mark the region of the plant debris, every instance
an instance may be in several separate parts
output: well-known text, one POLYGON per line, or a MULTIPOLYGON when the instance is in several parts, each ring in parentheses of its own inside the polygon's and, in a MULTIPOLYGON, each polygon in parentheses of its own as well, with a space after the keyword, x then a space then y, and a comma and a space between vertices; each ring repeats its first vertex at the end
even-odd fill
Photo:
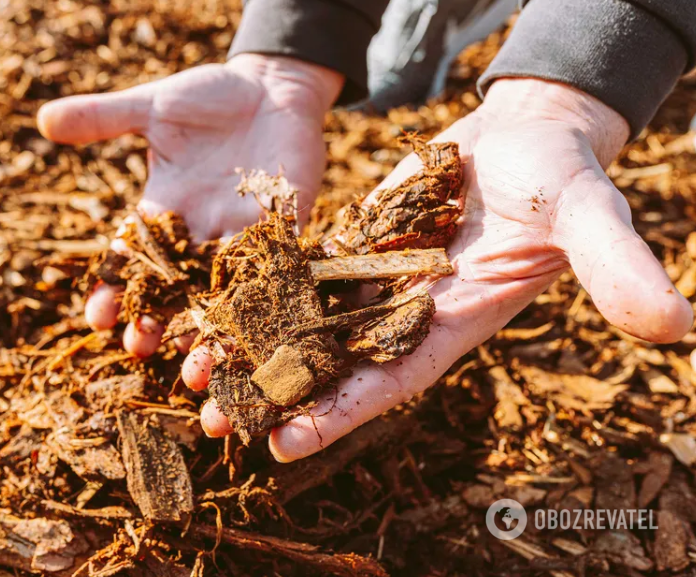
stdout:
POLYGON ((178 445, 166 435, 152 419, 138 414, 119 411, 116 417, 122 448, 123 461, 128 473, 127 479, 129 492, 145 518, 152 521, 173 522, 187 519, 193 511, 193 498, 190 477, 178 445))
POLYGON ((462 205, 456 202, 462 188, 462 172, 458 146, 453 143, 427 144, 420 139, 409 137, 426 170, 412 176, 396 187, 379 191, 366 208, 359 200, 351 204, 345 211, 345 229, 342 233, 342 245, 353 254, 365 254, 369 252, 382 252, 407 248, 430 248, 447 246, 457 230, 457 222, 461 215, 462 205))
POLYGON ((85 276, 92 287, 96 282, 125 283, 123 302, 127 318, 138 318, 146 311, 158 318, 175 315, 167 335, 182 334, 196 326, 201 331, 196 343, 205 344, 213 353, 209 391, 243 442, 306 411, 313 403, 297 405, 315 391, 328 385, 362 359, 385 362, 413 352, 426 336, 436 307, 427 292, 409 296, 392 283, 388 300, 362 308, 352 302, 361 284, 354 281, 350 291, 337 284, 320 281, 388 279, 453 272, 444 250, 461 213, 461 163, 456 143, 428 145, 413 137, 409 138, 424 161, 424 170, 397 188, 382 192, 391 215, 370 209, 362 211, 351 204, 345 223, 326 244, 337 238, 345 240, 362 256, 337 257, 338 262, 318 243, 296 237, 292 215, 297 199, 284 178, 255 171, 244 177, 238 188, 240 194, 253 194, 260 203, 272 203, 265 219, 218 248, 211 241, 202 249, 192 249, 187 229, 179 216, 169 213, 147 220, 136 214, 123 237, 127 254, 109 251, 92 259, 85 276), (383 233, 381 242, 360 247, 352 231, 384 227, 387 222, 399 223, 383 233), (408 250, 371 254, 384 249, 386 242, 391 248, 427 247, 427 250, 408 250), (210 271, 209 286, 199 287, 204 271, 210 271), (184 300, 192 307, 189 311, 193 323, 185 319, 184 300), (447 214, 448 222, 440 222, 440 214, 447 214), (329 316, 329 308, 342 311, 329 316), (192 272, 196 278, 189 284, 192 272))
MULTIPOLYGON (((202 434, 198 414, 208 395, 186 390, 178 379, 182 357, 171 340, 198 329, 234 279, 240 284, 259 278, 260 257, 215 259, 228 244, 193 245, 173 214, 135 222, 131 214, 147 177, 146 140, 136 135, 78 148, 48 143, 36 131, 35 114, 43 102, 63 95, 120 89, 207 62, 223 62, 242 10, 237 0, 135 1, 108 3, 12 0, 0 19, 0 472, 0 575, 108 576, 325 575, 632 576, 693 574, 696 513, 696 375, 688 358, 696 345, 694 331, 674 345, 651 345, 607 325, 571 273, 566 273, 503 330, 455 363, 433 388, 365 425, 311 458, 289 464, 276 464, 261 438, 244 447, 236 435, 214 441, 202 434), (531 522, 520 538, 503 543, 486 529, 486 508, 502 497, 518 500, 532 519, 536 510, 649 508, 659 529, 643 531, 534 530, 531 522), (83 317, 85 290, 109 273, 124 290, 123 322, 147 313, 170 322, 166 341, 150 360, 135 359, 121 348, 122 327, 92 335, 83 317), (140 258, 104 252, 116 230, 130 216, 127 233, 140 258), (124 455, 125 444, 146 456, 171 483, 166 488, 124 455), (176 486, 181 492, 170 502, 180 521, 147 519, 148 503, 166 517, 164 494, 176 486), (117 421, 127 418, 142 435, 125 442, 117 421), (87 260, 100 254, 114 260, 89 269, 87 260)), ((394 227, 375 207, 371 240, 356 226, 339 239, 346 214, 354 224, 363 204, 341 213, 339 208, 364 198, 408 152, 395 141, 403 130, 433 137, 480 104, 474 84, 507 36, 505 30, 464 51, 450 71, 448 95, 416 110, 398 108, 384 118, 337 110, 325 119, 329 163, 308 230, 297 239, 318 293, 322 318, 310 317, 289 336, 297 341, 329 334, 351 356, 390 355, 387 315, 420 311, 419 296, 404 291, 399 275, 426 273, 407 261, 423 247, 413 246, 414 221, 394 227), (347 280, 319 279, 319 270, 351 268, 360 261, 366 276, 347 280), (348 297, 358 283, 385 287, 377 302, 359 303, 348 297), (393 266, 394 277, 370 277, 374 257, 384 255, 393 266)), ((649 128, 625 149, 607 172, 629 201, 636 230, 648 243, 682 293, 696 303, 696 155, 689 123, 696 111, 696 84, 685 78, 664 104, 649 128)), ((434 221, 451 223, 450 209, 435 198, 427 201, 434 221)), ((209 332, 209 343, 231 344, 227 328, 209 332)), ((242 373, 250 376, 257 370, 244 350, 242 373)), ((288 215, 293 211, 291 197, 280 195, 288 215)), ((238 237, 237 246, 257 249, 238 237)))

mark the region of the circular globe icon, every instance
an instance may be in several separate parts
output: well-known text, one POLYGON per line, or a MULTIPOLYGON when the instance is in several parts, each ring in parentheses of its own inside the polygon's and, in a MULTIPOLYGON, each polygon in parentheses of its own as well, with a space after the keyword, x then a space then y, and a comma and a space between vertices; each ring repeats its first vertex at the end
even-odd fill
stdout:
POLYGON ((518 502, 512 499, 501 499, 492 504, 489 508, 486 515, 486 524, 489 531, 492 535, 501 540, 512 540, 520 536, 525 530, 527 523, 527 515, 523 506, 518 502))

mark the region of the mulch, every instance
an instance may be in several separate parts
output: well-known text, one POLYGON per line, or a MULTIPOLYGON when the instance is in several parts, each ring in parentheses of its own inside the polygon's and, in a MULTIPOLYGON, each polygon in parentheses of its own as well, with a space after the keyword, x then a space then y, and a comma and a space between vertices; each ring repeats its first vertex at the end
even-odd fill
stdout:
MULTIPOLYGON (((84 293, 74 279, 47 263, 58 258, 89 256, 101 250, 137 200, 146 179, 146 141, 137 135, 77 148, 51 144, 39 136, 34 118, 41 103, 65 95, 124 88, 206 62, 222 62, 241 12, 237 1, 120 0, 112 3, 16 0, 0 8, 0 548, 0 575, 254 575, 695 575, 696 374, 688 358, 696 343, 696 331, 675 345, 649 345, 605 323, 571 273, 567 273, 497 335, 455 363, 432 389, 364 426, 317 455, 285 466, 274 462, 262 438, 245 447, 236 437, 213 441, 202 434, 197 413, 207 395, 184 390, 177 376, 181 356, 170 342, 150 360, 134 359, 120 347, 121 327, 93 335, 83 321, 84 293), (489 505, 502 497, 518 500, 531 516, 536 509, 651 509, 657 530, 528 530, 514 541, 500 541, 487 532, 485 518, 489 505)), ((688 123, 696 112, 696 84, 682 82, 647 129, 607 171, 631 204, 635 224, 683 294, 696 303, 696 155, 688 123)), ((416 110, 397 109, 382 117, 336 110, 325 120, 329 164, 308 234, 318 235, 330 229, 337 208, 372 189, 408 151, 396 142, 404 130, 432 136, 480 105, 474 82, 504 41, 504 31, 465 51, 452 70, 447 95, 416 110)))

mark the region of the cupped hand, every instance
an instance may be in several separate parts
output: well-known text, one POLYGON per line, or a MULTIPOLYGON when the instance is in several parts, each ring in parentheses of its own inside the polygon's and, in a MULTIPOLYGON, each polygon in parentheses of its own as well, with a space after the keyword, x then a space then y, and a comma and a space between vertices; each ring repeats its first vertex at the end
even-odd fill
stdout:
MULTIPOLYGON (((628 203, 603 172, 628 138, 628 126, 621 116, 592 97, 563 85, 532 79, 498 80, 490 89, 483 106, 438 136, 435 140, 457 142, 465 161, 464 180, 467 191, 464 223, 448 251, 456 273, 439 281, 430 291, 438 308, 428 337, 413 355, 382 365, 372 364, 358 368, 352 376, 340 382, 338 394, 322 400, 313 412, 317 417, 302 416, 271 432, 270 449, 279 461, 288 462, 315 453, 365 422, 429 387, 461 356, 493 335, 571 266, 605 318, 624 331, 650 341, 664 343, 680 339, 692 325, 692 310, 688 302, 678 293, 649 248, 633 230, 628 203)), ((205 388, 211 362, 205 350, 195 349, 184 362, 183 377, 188 386, 198 389, 205 388)), ((203 426, 212 437, 228 434, 232 429, 213 402, 205 405, 202 416, 203 426)), ((411 154, 395 170, 380 187, 396 184, 420 168, 419 160, 411 154)))
MULTIPOLYGON (((149 176, 139 208, 148 215, 172 209, 184 217, 195 240, 203 240, 236 233, 259 219, 259 206, 253 198, 240 198, 234 190, 240 178, 235 168, 266 170, 273 175, 282 167, 291 185, 299 191, 300 216, 307 215, 319 189, 325 164, 325 150, 322 133, 324 115, 338 95, 343 82, 342 76, 325 68, 290 58, 242 54, 223 64, 208 64, 150 83, 115 93, 69 97, 48 103, 39 110, 38 127, 46 138, 62 143, 79 144, 114 138, 126 133, 140 133, 149 140, 149 176)), ((88 324, 97 331, 116 325, 119 308, 117 287, 101 285, 89 299, 85 312, 88 324)), ((163 328, 147 316, 129 325, 124 332, 124 348, 139 356, 149 356, 158 348, 163 328)), ((114 243, 114 248, 123 250, 122 244, 114 243)))

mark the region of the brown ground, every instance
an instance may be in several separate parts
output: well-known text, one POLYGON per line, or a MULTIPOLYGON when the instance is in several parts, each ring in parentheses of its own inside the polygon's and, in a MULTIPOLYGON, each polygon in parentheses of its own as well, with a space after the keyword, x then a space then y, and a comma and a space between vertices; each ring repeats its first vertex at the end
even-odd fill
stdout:
MULTIPOLYGON (((55 254, 80 256, 102 248, 145 182, 145 141, 137 136, 77 150, 47 143, 36 132, 34 117, 40 103, 60 95, 124 87, 203 62, 222 60, 238 15, 238 7, 215 1, 82 3, 13 0, 0 14, 0 328, 0 487, 0 563, 10 576, 31 570, 69 576, 96 553, 80 574, 201 575, 411 574, 416 575, 615 575, 692 574, 696 496, 691 466, 696 462, 696 375, 687 361, 696 333, 674 346, 655 346, 636 341, 606 324, 569 273, 494 338, 456 363, 438 385, 419 398, 364 427, 318 456, 288 466, 274 463, 262 441, 243 449, 235 440, 214 441, 202 438, 196 417, 204 395, 188 394, 176 380, 181 357, 169 345, 152 361, 133 360, 119 348, 119 332, 91 335, 81 318, 83 299, 55 269, 42 267, 37 259, 55 254), (629 532, 549 531, 502 543, 489 535, 483 519, 489 503, 506 496, 530 507, 653 508, 659 530, 629 532)), ((663 262, 680 290, 692 299, 696 291, 696 157, 687 123, 696 112, 696 87, 683 84, 667 102, 646 134, 628 147, 608 172, 632 204, 635 225, 663 262)), ((447 99, 415 111, 397 110, 384 120, 339 112, 326 120, 330 163, 313 230, 327 229, 334 209, 374 186, 405 153, 394 141, 404 128, 432 135, 478 105, 473 82, 503 40, 496 34, 461 57, 447 99)))

